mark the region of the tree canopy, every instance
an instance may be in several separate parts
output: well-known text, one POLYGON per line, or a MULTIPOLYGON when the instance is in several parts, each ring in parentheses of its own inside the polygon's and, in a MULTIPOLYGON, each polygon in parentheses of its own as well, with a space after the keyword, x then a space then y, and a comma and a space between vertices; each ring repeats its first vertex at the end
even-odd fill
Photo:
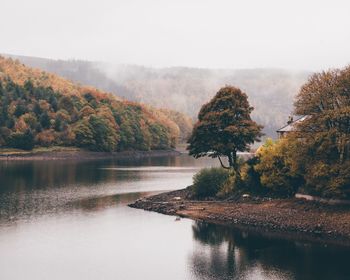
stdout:
POLYGON ((296 155, 301 159, 303 172, 305 179, 305 188, 310 192, 326 196, 345 196, 350 197, 350 67, 346 67, 348 68, 332 70, 315 74, 311 76, 309 80, 301 89, 297 97, 295 104, 295 112, 298 114, 308 115, 306 119, 298 125, 299 135, 295 136, 302 139, 301 149, 296 155))
POLYGON ((119 99, 112 95, 90 87, 84 87, 52 74, 27 67, 20 63, 0 56, 0 147, 9 147, 27 149, 31 149, 35 146, 75 146, 98 151, 112 151, 166 149, 174 147, 179 137, 179 128, 174 117, 174 121, 161 111, 144 105, 119 99))
POLYGON ((203 105, 198 115, 198 120, 194 127, 188 142, 188 146, 189 154, 197 158, 205 156, 218 157, 221 163, 225 168, 220 157, 223 156, 228 158, 229 167, 237 169, 237 151, 248 151, 251 144, 260 140, 262 127, 251 119, 250 115, 253 109, 249 104, 247 95, 238 88, 227 86, 220 89, 212 100, 208 103, 203 105))
POLYGON ((300 90, 295 100, 295 114, 306 116, 303 121, 296 124, 296 129, 292 132, 288 133, 286 137, 274 143, 261 147, 258 151, 258 163, 254 168, 260 175, 260 179, 262 186, 279 193, 292 194, 299 192, 325 197, 350 198, 350 67, 343 69, 337 69, 313 74, 300 90))

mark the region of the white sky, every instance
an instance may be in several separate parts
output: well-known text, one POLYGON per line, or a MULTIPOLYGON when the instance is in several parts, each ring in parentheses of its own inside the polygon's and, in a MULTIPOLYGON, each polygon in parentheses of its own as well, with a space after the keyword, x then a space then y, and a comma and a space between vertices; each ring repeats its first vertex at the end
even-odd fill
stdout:
POLYGON ((4 53, 65 59, 72 58, 148 65, 149 66, 181 66, 223 68, 241 68, 274 67, 317 70, 344 66, 350 63, 350 0, 333 0, 329 1, 315 0, 90 0, 0 0, 0 53, 4 53))

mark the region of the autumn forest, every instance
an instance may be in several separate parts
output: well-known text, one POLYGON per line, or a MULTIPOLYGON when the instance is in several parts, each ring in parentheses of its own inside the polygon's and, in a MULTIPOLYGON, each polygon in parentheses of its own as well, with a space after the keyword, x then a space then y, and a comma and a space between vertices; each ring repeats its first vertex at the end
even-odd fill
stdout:
POLYGON ((0 146, 31 150, 35 145, 47 147, 56 145, 63 146, 74 146, 96 151, 120 151, 133 149, 140 150, 168 149, 174 147, 178 141, 183 141, 187 136, 182 133, 189 133, 191 126, 191 120, 183 114, 169 110, 160 110, 133 102, 126 101, 91 87, 84 87, 73 83, 58 76, 27 67, 17 61, 0 57, 0 106, 1 110, 0 117, 0 146))

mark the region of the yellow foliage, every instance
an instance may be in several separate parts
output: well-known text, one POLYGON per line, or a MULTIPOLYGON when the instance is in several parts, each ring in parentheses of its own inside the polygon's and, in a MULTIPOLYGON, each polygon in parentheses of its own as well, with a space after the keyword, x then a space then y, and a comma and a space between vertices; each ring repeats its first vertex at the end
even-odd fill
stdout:
MULTIPOLYGON (((126 107, 131 106, 137 110, 139 109, 145 123, 141 124, 144 134, 149 133, 148 127, 153 124, 158 124, 162 125, 170 136, 172 146, 174 147, 180 136, 180 129, 178 123, 181 118, 180 116, 176 116, 172 113, 166 112, 134 102, 127 101, 108 93, 89 86, 83 86, 63 78, 57 75, 45 72, 38 69, 27 67, 16 60, 9 58, 0 57, 0 82, 9 78, 15 83, 19 85, 24 86, 27 81, 31 81, 34 87, 50 87, 56 92, 67 97, 70 101, 74 103, 73 111, 68 113, 62 109, 55 113, 49 102, 41 99, 38 103, 42 111, 48 114, 51 120, 51 126, 53 125, 56 118, 69 123, 76 121, 80 117, 88 117, 94 114, 100 115, 107 119, 110 125, 119 130, 119 128, 113 113, 124 110, 126 107), (93 100, 98 104, 96 107, 85 98, 86 94, 90 94, 93 100), (81 108, 78 114, 77 108, 81 108), (109 104, 104 106, 101 104, 109 104), (91 107, 98 108, 96 110, 91 107)), ((46 145, 54 140, 49 136, 47 131, 43 131, 35 138, 46 145)), ((16 109, 16 102, 12 102, 7 110, 12 117, 16 109)), ((19 129, 24 129, 23 121, 17 125, 19 129)), ((180 120, 184 123, 190 122, 187 120, 180 120)), ((188 128, 188 124, 182 127, 188 128)), ((32 107, 27 109, 33 110, 32 107)), ((58 104, 59 108, 63 108, 58 104)), ((145 134, 146 138, 150 138, 145 134)), ((67 139, 71 138, 67 136, 67 139)))
POLYGON ((91 106, 87 105, 83 107, 79 112, 79 116, 81 117, 85 117, 89 116, 93 114, 96 114, 96 112, 91 106))

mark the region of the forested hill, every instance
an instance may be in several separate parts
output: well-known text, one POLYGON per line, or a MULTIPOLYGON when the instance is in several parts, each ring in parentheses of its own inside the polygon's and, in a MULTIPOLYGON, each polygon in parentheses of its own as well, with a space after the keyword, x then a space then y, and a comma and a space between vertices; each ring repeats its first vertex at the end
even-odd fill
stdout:
POLYGON ((253 114, 254 119, 265 126, 264 132, 270 136, 275 136, 275 130, 284 124, 292 110, 293 100, 300 87, 307 79, 310 73, 306 71, 292 71, 280 69, 265 69, 219 70, 171 67, 173 68, 151 68, 129 65, 111 65, 113 64, 73 60, 69 61, 17 56, 23 63, 53 72, 78 82, 92 85, 110 92, 116 92, 126 99, 144 103, 163 108, 167 108, 185 113, 195 118, 202 104, 209 101, 222 86, 233 85, 239 87, 248 94, 250 103, 255 107, 253 114))
POLYGON ((51 146, 55 145, 68 146, 76 146, 98 151, 148 150, 174 147, 180 135, 179 125, 171 119, 179 120, 179 115, 172 111, 163 111, 137 103, 123 100, 105 92, 92 87, 82 86, 60 77, 40 70, 27 67, 17 61, 0 56, 0 147, 8 147, 30 149, 35 145, 40 146, 51 146))

